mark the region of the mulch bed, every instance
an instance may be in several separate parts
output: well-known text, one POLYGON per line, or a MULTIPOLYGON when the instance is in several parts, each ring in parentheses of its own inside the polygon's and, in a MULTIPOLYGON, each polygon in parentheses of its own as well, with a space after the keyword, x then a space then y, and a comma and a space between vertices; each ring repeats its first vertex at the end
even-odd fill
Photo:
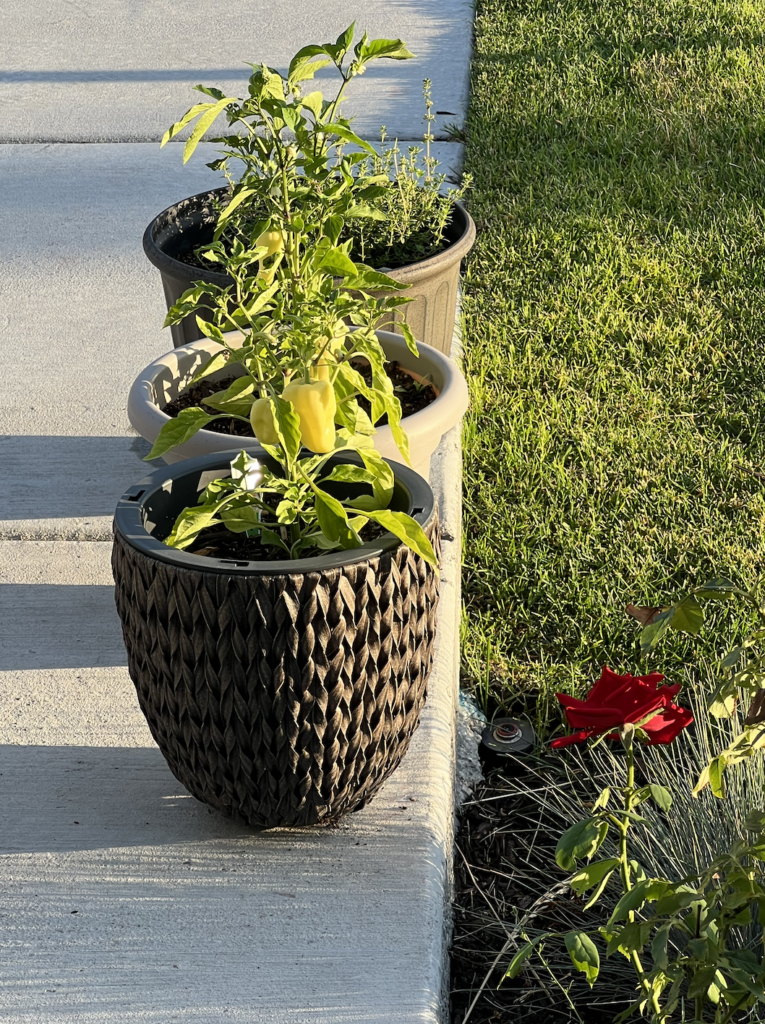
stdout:
POLYGON ((550 970, 535 956, 515 980, 501 981, 514 953, 524 944, 519 925, 533 938, 542 931, 597 927, 601 918, 583 909, 585 902, 566 886, 567 874, 559 869, 553 856, 561 828, 540 821, 540 804, 522 791, 561 784, 560 769, 553 758, 535 758, 528 772, 519 760, 509 773, 507 768, 487 769, 486 777, 458 812, 460 822, 454 860, 455 882, 453 909, 454 930, 451 952, 451 1024, 563 1024, 582 1021, 586 1024, 607 1024, 632 1001, 633 976, 623 957, 602 959, 601 977, 591 992, 582 974, 575 972, 560 941, 550 940, 543 948, 550 970))

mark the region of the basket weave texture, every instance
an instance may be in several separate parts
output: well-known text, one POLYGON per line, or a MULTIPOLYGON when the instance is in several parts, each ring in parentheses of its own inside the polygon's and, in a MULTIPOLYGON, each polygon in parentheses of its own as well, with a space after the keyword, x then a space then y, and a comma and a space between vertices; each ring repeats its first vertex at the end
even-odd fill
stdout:
MULTIPOLYGON (((337 569, 275 576, 223 574, 174 566, 136 551, 115 531, 112 564, 130 674, 153 736, 176 778, 197 798, 228 815, 260 828, 327 823, 366 804, 399 763, 418 725, 432 663, 438 598, 438 577, 430 566, 403 545, 393 552, 337 569)), ((426 529, 438 553, 439 533, 435 515, 426 529)))

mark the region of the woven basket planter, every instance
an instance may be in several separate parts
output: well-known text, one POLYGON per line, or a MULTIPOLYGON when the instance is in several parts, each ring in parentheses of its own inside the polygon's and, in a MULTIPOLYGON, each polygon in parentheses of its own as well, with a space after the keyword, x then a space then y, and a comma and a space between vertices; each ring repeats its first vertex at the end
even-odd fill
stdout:
MULTIPOLYGON (((432 663, 439 581, 433 569, 390 534, 352 551, 293 561, 245 562, 197 556, 169 548, 157 538, 166 536, 178 512, 193 502, 210 479, 226 475, 234 451, 187 461, 152 474, 123 495, 115 515, 112 566, 130 673, 149 727, 174 775, 194 796, 230 816, 257 827, 298 826, 328 823, 368 802, 399 763, 419 722, 432 663)), ((392 508, 414 513, 438 551, 438 526, 432 491, 412 470, 394 464, 396 487, 392 508)))

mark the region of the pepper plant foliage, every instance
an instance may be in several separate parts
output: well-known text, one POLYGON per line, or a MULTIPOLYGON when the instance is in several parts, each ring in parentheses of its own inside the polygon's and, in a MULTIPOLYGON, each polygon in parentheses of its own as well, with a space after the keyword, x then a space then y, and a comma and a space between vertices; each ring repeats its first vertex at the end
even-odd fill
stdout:
MULTIPOLYGON (((358 532, 369 519, 378 522, 435 565, 435 557, 428 539, 413 518, 387 509, 392 493, 391 470, 373 449, 375 424, 385 415, 404 461, 409 461, 408 439, 401 425, 401 406, 384 368, 385 356, 375 332, 381 321, 409 300, 399 294, 405 286, 351 258, 352 240, 339 242, 347 218, 381 216, 369 203, 388 184, 352 172, 364 154, 342 154, 342 144, 351 141, 367 149, 337 112, 346 83, 376 57, 404 59, 410 55, 399 41, 361 39, 347 68, 343 63, 353 39, 353 25, 333 45, 304 47, 292 60, 287 80, 263 65, 250 78, 250 97, 241 103, 206 89, 216 102, 195 107, 167 133, 166 139, 197 119, 184 153, 186 159, 220 113, 247 131, 224 139, 247 162, 248 174, 259 177, 258 194, 265 197, 263 218, 254 225, 249 239, 222 240, 228 218, 251 193, 243 180, 222 215, 204 257, 232 279, 226 287, 198 281, 169 311, 166 326, 195 313, 201 331, 220 346, 199 369, 189 384, 229 367, 238 375, 233 383, 203 401, 208 408, 188 408, 165 424, 147 458, 160 457, 218 418, 249 420, 256 438, 282 467, 281 475, 266 474, 263 485, 252 492, 235 482, 207 489, 198 508, 184 511, 167 543, 186 548, 206 526, 221 521, 231 530, 255 529, 266 539, 270 533, 252 524, 267 512, 264 494, 279 495, 276 513, 279 531, 270 531, 293 558, 312 546, 349 549, 362 543, 358 532), (326 457, 337 452, 358 452, 364 465, 333 470, 328 479, 368 484, 372 490, 361 503, 340 502, 320 487, 326 457), (331 103, 316 92, 302 98, 299 86, 332 59, 344 81, 331 103), (360 357, 371 366, 371 385, 352 364, 360 357), (251 506, 250 518, 231 514, 246 505, 251 506), (368 400, 371 416, 359 407, 359 396, 368 400), (301 449, 314 453, 303 459, 301 449)), ((400 325, 409 348, 417 354, 416 342, 407 324, 400 325)))
POLYGON ((230 187, 229 202, 219 207, 217 236, 230 248, 236 238, 247 247, 259 236, 263 223, 281 216, 281 201, 275 197, 274 184, 286 185, 309 233, 316 223, 320 233, 327 218, 342 218, 341 240, 355 239, 356 249, 378 266, 394 266, 428 257, 439 250, 455 204, 470 186, 467 179, 459 188, 444 192, 445 175, 436 173, 438 162, 431 154, 433 107, 428 79, 423 83, 427 131, 424 136, 425 150, 413 146, 402 156, 396 143, 386 148, 384 127, 382 154, 355 133, 350 120, 340 115, 350 81, 364 73, 370 62, 381 59, 406 60, 414 57, 401 40, 368 39, 366 32, 353 48, 355 25, 350 25, 335 42, 305 46, 292 58, 286 77, 264 64, 254 65, 246 99, 228 97, 219 89, 198 85, 195 89, 211 97, 212 102, 196 104, 164 134, 162 145, 187 127, 194 126, 184 147, 184 163, 225 113, 229 131, 209 139, 221 147, 222 156, 207 166, 225 173, 230 187), (339 77, 337 88, 329 98, 312 86, 315 73, 329 64, 339 77), (349 143, 359 151, 349 155, 343 151, 349 143))
POLYGON ((414 57, 401 40, 369 39, 366 32, 351 53, 355 32, 355 22, 334 43, 312 44, 301 48, 291 60, 286 77, 264 64, 253 65, 246 99, 225 96, 220 89, 199 85, 195 89, 211 97, 213 102, 196 104, 163 135, 162 146, 188 126, 195 125, 183 149, 184 164, 221 115, 225 114, 229 131, 209 140, 222 146, 223 156, 208 165, 225 173, 231 187, 230 201, 220 214, 215 235, 216 242, 235 224, 240 243, 244 227, 252 245, 267 225, 290 231, 286 255, 288 261, 302 233, 325 235, 336 241, 346 223, 355 218, 386 219, 375 202, 393 187, 385 173, 359 174, 358 167, 377 155, 375 149, 353 131, 351 121, 339 113, 350 81, 364 73, 369 63, 381 59, 405 60, 414 57), (306 88, 317 72, 331 63, 341 79, 334 97, 326 100, 321 90, 306 88), (343 152, 348 143, 357 148, 357 152, 343 152))

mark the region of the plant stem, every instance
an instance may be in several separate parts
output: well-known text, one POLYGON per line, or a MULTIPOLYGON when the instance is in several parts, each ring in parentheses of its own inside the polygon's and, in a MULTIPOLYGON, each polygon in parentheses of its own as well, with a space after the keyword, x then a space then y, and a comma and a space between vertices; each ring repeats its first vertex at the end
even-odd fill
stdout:
MULTIPOLYGON (((629 813, 632 809, 635 792, 634 744, 632 736, 625 743, 627 770, 627 778, 624 793, 624 813, 620 816, 619 829, 619 869, 624 893, 629 892, 632 888, 631 874, 628 856, 628 846, 627 835, 630 824, 629 813)), ((645 971, 637 951, 632 951, 630 957, 641 987, 650 1001, 652 1011, 658 1020, 661 1010, 658 999, 646 977, 645 971)), ((627 918, 630 923, 634 921, 634 912, 630 911, 627 918)))

